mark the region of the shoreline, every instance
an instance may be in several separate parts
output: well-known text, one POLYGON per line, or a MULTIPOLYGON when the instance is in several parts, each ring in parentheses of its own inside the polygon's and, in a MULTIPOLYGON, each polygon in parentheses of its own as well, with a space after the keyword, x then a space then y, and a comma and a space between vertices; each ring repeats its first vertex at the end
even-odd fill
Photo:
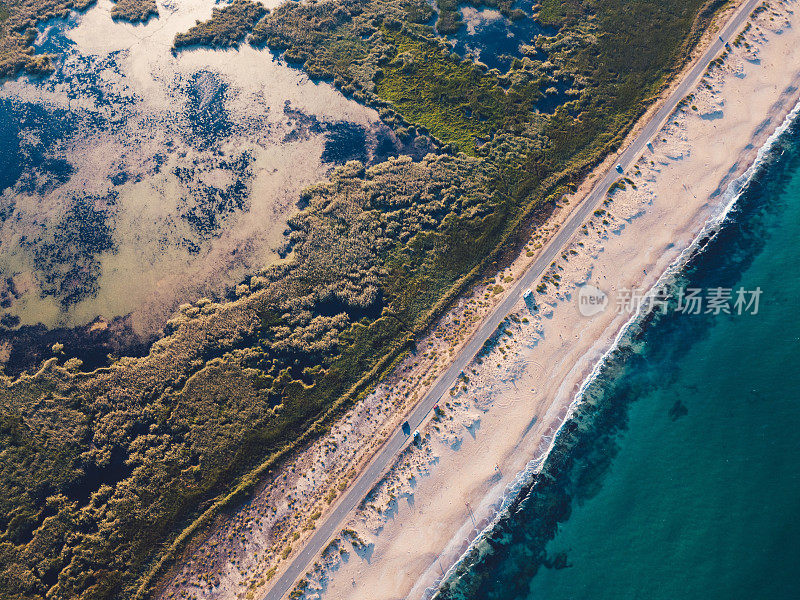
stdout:
MULTIPOLYGON (((742 495, 717 523, 712 514, 729 488, 724 483, 710 492, 715 501, 708 497, 676 507, 676 513, 650 523, 657 507, 666 509, 676 499, 669 495, 696 497, 706 483, 704 475, 729 483, 713 465, 735 477, 745 464, 754 465, 746 449, 750 442, 740 442, 754 419, 752 413, 744 420, 736 410, 721 417, 714 430, 731 445, 723 448, 713 432, 699 448, 690 442, 704 433, 715 413, 736 401, 762 400, 778 370, 762 377, 759 370, 729 374, 737 383, 725 388, 731 377, 704 367, 713 363, 718 369, 738 360, 737 354, 762 337, 763 328, 777 325, 791 303, 777 287, 790 242, 796 215, 800 112, 800 101, 759 152, 757 160, 730 188, 732 200, 698 238, 694 248, 675 266, 673 285, 765 286, 760 310, 742 317, 691 316, 649 311, 626 332, 618 348, 586 382, 586 393, 542 467, 542 474, 523 488, 509 510, 498 516, 497 524, 474 542, 472 550, 436 598, 440 600, 502 594, 515 575, 534 590, 568 594, 571 589, 596 592, 617 584, 620 573, 659 573, 642 584, 666 584, 666 598, 684 585, 669 586, 669 575, 682 571, 706 553, 705 537, 692 538, 696 529, 745 537, 767 529, 764 540, 780 534, 763 524, 739 531, 738 526, 753 495, 761 494, 771 475, 742 489, 742 495), (618 529, 620 538, 640 544, 631 569, 624 559, 627 552, 612 539, 618 529), (744 330, 747 341, 731 340, 731 330, 744 330), (643 529, 666 545, 650 547, 643 529), (690 550, 673 564, 668 558, 681 553, 684 539, 690 550), (598 579, 590 579, 598 563, 606 567, 598 579), (696 377, 704 371, 709 382, 696 377), (649 476, 650 465, 659 475, 649 476), (557 572, 568 565, 570 572, 557 572)), ((769 417, 760 426, 760 449, 753 453, 762 460, 772 452, 769 441, 781 444, 781 428, 771 429, 769 417)), ((749 557, 724 553, 710 562, 709 570, 738 571, 732 557, 749 563, 749 557)), ((766 564, 781 563, 773 556, 751 571, 756 580, 732 576, 730 583, 756 583, 766 564)), ((693 577, 695 594, 710 581, 707 573, 693 577)), ((623 579, 616 593, 627 589, 623 579)), ((782 498, 783 485, 773 490, 782 498)), ((770 519, 779 530, 781 520, 770 519)), ((726 597, 717 589, 713 597, 726 597)))
MULTIPOLYGON (((116 561, 119 568, 111 572, 97 570, 98 581, 114 581, 136 596, 154 596, 162 590, 153 588, 153 583, 167 583, 172 562, 191 555, 218 526, 225 538, 219 546, 218 561, 209 569, 205 560, 193 564, 203 595, 253 598, 280 567, 285 570, 267 598, 286 595, 295 575, 301 574, 335 534, 345 553, 348 536, 353 553, 382 569, 387 548, 394 547, 396 524, 407 526, 418 517, 406 518, 415 498, 429 499, 437 496, 436 482, 445 490, 452 484, 466 484, 465 492, 479 498, 484 485, 502 484, 507 474, 527 442, 526 436, 551 437, 546 419, 556 422, 565 416, 550 409, 554 394, 567 393, 568 383, 562 383, 562 373, 570 376, 585 365, 579 353, 600 329, 592 325, 586 332, 563 330, 568 342, 559 343, 555 336, 562 338, 561 324, 568 277, 559 285, 561 265, 546 274, 550 290, 542 290, 543 314, 527 316, 515 313, 507 317, 514 303, 557 256, 566 242, 579 235, 583 219, 600 207, 606 190, 617 178, 613 171, 602 174, 588 198, 570 212, 557 209, 545 232, 527 243, 528 223, 521 213, 504 228, 505 219, 496 220, 516 198, 521 200, 528 185, 538 179, 539 168, 524 169, 529 177, 521 186, 514 185, 515 175, 498 187, 499 197, 493 190, 486 206, 487 223, 494 222, 493 228, 475 238, 485 241, 485 252, 462 251, 463 243, 450 244, 459 229, 429 238, 427 233, 415 240, 404 235, 417 229, 416 210, 438 212, 439 180, 447 191, 443 196, 458 218, 465 198, 483 199, 489 188, 482 184, 487 174, 493 179, 494 160, 487 162, 460 157, 426 157, 415 163, 412 155, 389 160, 375 171, 340 170, 319 188, 311 188, 310 209, 292 223, 297 261, 267 270, 236 289, 237 299, 219 303, 203 298, 194 305, 183 305, 169 325, 170 334, 161 339, 142 360, 124 357, 107 368, 100 368, 85 374, 77 361, 54 355, 35 375, 6 380, 9 406, 46 423, 56 423, 57 428, 33 428, 60 444, 72 442, 67 426, 73 414, 86 421, 98 435, 91 441, 84 435, 65 455, 76 461, 95 461, 112 487, 113 495, 92 496, 92 504, 72 503, 66 508, 74 515, 88 514, 93 524, 103 514, 110 516, 104 522, 121 535, 109 534, 107 544, 96 545, 98 538, 74 536, 63 542, 78 553, 92 553, 97 565, 116 561), (386 291, 396 290, 395 283, 408 290, 426 289, 436 295, 403 296, 412 302, 404 305, 394 293, 386 296, 390 309, 407 305, 408 311, 400 313, 414 319, 396 319, 386 310, 366 332, 349 309, 344 320, 358 336, 344 335, 333 342, 331 370, 325 354, 321 364, 298 373, 305 360, 284 356, 287 346, 314 363, 315 347, 301 336, 318 330, 316 321, 304 330, 305 303, 314 308, 311 312, 327 313, 330 307, 326 301, 318 302, 316 282, 328 282, 330 274, 351 293, 348 280, 364 291, 363 302, 368 302, 375 288, 360 267, 376 268, 380 281, 387 281, 386 291), (379 228, 370 224, 383 213, 364 209, 359 196, 350 193, 350 183, 370 194, 372 189, 393 191, 387 195, 391 201, 408 196, 408 180, 419 180, 425 189, 434 189, 434 193, 415 196, 401 214, 404 224, 400 235, 378 236, 374 241, 397 249, 401 260, 406 251, 415 252, 420 238, 442 240, 446 245, 435 244, 437 260, 419 263, 424 272, 421 278, 380 271, 380 264, 394 265, 394 259, 361 254, 355 262, 346 261, 341 265, 353 267, 340 272, 336 268, 329 270, 331 256, 337 263, 338 252, 330 253, 333 247, 324 243, 326 237, 342 241, 342 256, 353 257, 352 249, 368 249, 379 228), (535 341, 537 357, 543 355, 539 380, 521 401, 511 390, 523 366, 513 357, 529 350, 519 345, 520 337, 523 345, 535 341), (475 381, 470 383, 468 375, 452 390, 451 399, 431 423, 427 416, 441 396, 447 398, 448 388, 492 333, 497 332, 485 355, 487 364, 498 359, 499 375, 475 364, 475 381), (425 434, 423 448, 406 451, 397 463, 398 453, 409 441, 396 426, 408 410, 411 431, 419 427, 425 434), (341 531, 345 519, 373 486, 375 494, 359 513, 354 535, 341 531), (402 373, 395 372, 392 384, 381 387, 379 393, 362 402, 394 367, 406 358, 402 373), (465 256, 471 263, 481 263, 451 286, 453 279, 466 269, 448 269, 465 256), (53 384, 61 394, 53 399, 54 412, 40 402, 49 398, 40 392, 53 384), (299 301, 290 283, 297 282, 314 295, 299 301), (252 493, 276 483, 271 499, 253 498, 252 493), (341 224, 364 223, 364 228, 348 228, 355 236, 340 237, 341 224), (490 458, 496 459, 496 473, 488 483, 479 479, 491 467, 490 458), (340 428, 337 422, 357 402, 351 421, 340 428), (125 533, 125 523, 139 523, 132 531, 151 532, 131 537, 125 533), (300 325, 295 330, 274 325, 273 315, 279 315, 282 322, 300 325), (472 398, 476 382, 485 393, 480 405, 472 398), (520 251, 535 260, 507 263, 520 251), (519 437, 516 444, 508 448, 503 433, 519 437), (458 174, 468 173, 463 185, 450 186, 458 174), (342 208, 341 219, 326 210, 326 206, 342 208), (408 336, 403 323, 421 323, 408 336), (441 296, 429 313, 418 310, 441 296), (567 213, 567 220, 559 230, 556 225, 561 213, 567 213), (103 466, 109 451, 114 456, 107 472, 103 466), (114 427, 121 422, 139 424, 131 429, 114 427), (420 340, 435 319, 430 339, 420 340), (329 203, 325 197, 331 191, 340 202, 329 203), (485 462, 471 460, 476 453, 473 442, 482 446, 476 455, 485 462), (241 471, 243 475, 231 485, 224 483, 241 471), (514 188, 509 196, 502 191, 508 182, 514 188), (268 325, 277 337, 262 336, 268 325), (503 389, 491 387, 494 379, 503 383, 503 389), (281 366, 291 363, 299 368, 287 371, 281 366), (291 462, 302 452, 307 461, 291 462), (117 470, 118 463, 137 468, 117 470), (395 463, 395 467, 383 481, 384 472, 395 463), (379 186, 368 182, 377 173, 379 186), (498 260, 503 269, 498 275, 494 273, 498 260), (530 418, 529 425, 521 431, 518 426, 530 418), (300 377, 286 382, 285 373, 300 377), (306 386, 308 375, 313 377, 313 385, 306 386), (158 472, 160 484, 149 475, 158 472), (417 401, 419 394, 427 389, 424 399, 417 401), (476 283, 478 273, 487 280, 476 283), (365 369, 352 368, 363 361, 365 369), (334 426, 335 437, 326 434, 334 426), (91 512, 101 504, 108 508, 91 512), (581 363, 573 372, 573 361, 581 363), (455 310, 443 313, 455 303, 455 310), (368 542, 360 541, 362 531, 368 542), (266 373, 281 374, 278 379, 266 373), (505 402, 513 405, 507 412, 505 402), (574 347, 570 333, 575 333, 574 347), (481 456, 487 445, 490 451, 481 456), (314 418, 312 427, 306 426, 314 418)), ((614 139, 586 137, 577 145, 589 154, 569 152, 572 142, 560 126, 560 115, 532 119, 543 126, 541 139, 552 138, 555 147, 543 155, 547 164, 566 165, 565 177, 575 172, 575 184, 609 149, 614 148, 684 63, 684 52, 676 53, 685 31, 690 28, 693 43, 706 28, 705 44, 715 27, 689 27, 690 19, 677 20, 671 11, 663 13, 673 59, 662 65, 657 47, 651 47, 653 60, 641 61, 650 93, 635 95, 641 102, 626 111, 624 102, 614 118, 596 109, 607 95, 586 85, 579 106, 593 106, 589 132, 608 123, 623 123, 614 139), (555 144, 560 139, 566 146, 555 144)), ((715 40, 665 102, 618 159, 625 168, 644 150, 644 143, 721 49, 722 41, 715 40)), ((23 491, 39 481, 47 481, 70 497, 74 486, 82 486, 87 473, 73 469, 65 481, 57 471, 21 469, 10 477, 25 483, 16 487, 23 491)), ((606 251, 606 244, 594 237, 614 239, 619 220, 611 217, 594 220, 589 238, 594 246, 588 253, 606 251)), ((431 555, 460 515, 453 513, 454 503, 442 514, 434 504, 432 523, 443 525, 425 549, 431 555)), ((457 82, 466 72, 477 73, 467 63, 443 55, 426 68, 426 86, 438 87, 439 65, 452 59, 459 64, 457 82)), ((48 514, 38 499, 15 494, 21 505, 33 507, 26 515, 26 523, 39 523, 48 514)), ((747 0, 721 33, 727 39, 761 0, 747 0)), ((591 23, 582 21, 571 29, 577 37, 579 54, 592 47, 591 23)), ((31 445, 18 455, 23 468, 29 454, 45 460, 53 454, 49 445, 31 445)), ((602 29, 619 42, 605 53, 612 62, 626 46, 613 34, 618 28, 611 19, 602 29)), ((506 142, 527 144, 530 136, 527 129, 520 134, 515 128, 511 138, 494 140, 504 148, 506 142)), ((44 536, 54 522, 46 520, 36 535, 48 546, 58 546, 59 539, 44 536)), ((328 348, 328 334, 336 335, 333 326, 344 321, 338 316, 322 329, 323 348, 328 348)), ((35 563, 35 556, 26 553, 21 541, 12 551, 22 562, 35 563)), ((571 184, 548 197, 547 208, 564 204, 561 191, 574 189, 571 184)), ((51 577, 35 571, 35 584, 43 589, 52 587, 51 577)), ((565 67, 557 72, 571 72, 569 54, 556 56, 556 63, 565 67)), ((390 33, 383 39, 399 51, 406 42, 390 33)), ((546 65, 531 63, 525 69, 548 78, 546 65)), ((429 102, 424 93, 425 114, 438 112, 441 102, 429 102)), ((74 571, 74 563, 53 565, 67 573, 74 571)), ((613 9, 620 23, 626 20, 627 10, 613 9)), ((355 29, 349 40, 358 47, 362 38, 355 29)), ((177 85, 171 65, 166 65, 167 78, 177 85)), ((80 588, 94 584, 92 579, 77 579, 80 588)), ((408 87, 415 87, 405 75, 396 78, 408 87)), ((532 197, 525 205, 524 214, 538 202, 532 197)), ((492 89, 502 98, 502 84, 494 83, 492 89)), ((188 584, 181 596, 196 597, 188 584)), ((55 355, 64 350, 61 343, 50 348, 55 355)), ((231 54, 212 52, 227 63, 231 54)), ((480 211, 465 213, 470 218, 483 218, 480 211)), ((493 111, 500 106, 491 98, 487 102, 493 111)), ((200 87, 209 92, 203 72, 200 87)), ((194 106, 195 91, 190 92, 188 104, 194 106)), ((91 138, 81 136, 82 144, 103 148, 85 141, 91 138)), ((624 75, 624 81, 635 82, 637 77, 624 75)), ((426 48, 415 46, 415 56, 426 48)), ((370 7, 380 13, 382 7, 374 4, 370 7)), ((236 68, 247 66, 237 58, 236 68)), ((561 182, 555 175, 545 181, 561 182)), ((370 32, 377 21, 365 25, 370 32)), ((89 487, 98 485, 92 475, 89 487)), ((184 158, 178 151, 170 156, 184 158)), ((377 55, 370 53, 370 65, 377 55)), ((287 118, 295 112, 284 110, 287 118)), ((75 200, 75 207, 86 201, 75 200)), ((190 53, 204 63, 203 57, 190 53)), ((632 25, 648 26, 641 21, 632 25)), ((361 20, 353 20, 356 29, 361 20)), ((175 571, 184 565, 175 563, 175 571)), ((449 216, 441 223, 449 224, 449 216)))
MULTIPOLYGON (((556 445, 558 435, 569 424, 575 413, 582 406, 586 392, 595 384, 602 375, 604 369, 610 365, 623 340, 648 317, 654 309, 644 303, 638 311, 622 326, 613 342, 584 379, 567 410, 567 415, 557 430, 547 449, 541 456, 531 460, 524 470, 518 474, 502 499, 502 507, 495 515, 492 520, 470 543, 466 551, 445 573, 440 583, 424 592, 423 598, 437 598, 442 583, 457 581, 456 573, 460 567, 470 568, 469 563, 473 558, 471 552, 492 533, 499 521, 508 517, 508 510, 515 504, 536 485, 532 478, 546 467, 550 455, 556 445)), ((715 237, 722 227, 729 223, 729 216, 737 207, 741 198, 753 180, 765 166, 764 160, 768 158, 775 145, 791 126, 800 122, 800 98, 797 103, 786 116, 781 124, 769 137, 763 146, 759 147, 756 157, 748 169, 730 183, 725 195, 730 198, 718 215, 712 216, 698 233, 695 239, 661 275, 658 280, 647 292, 649 298, 653 292, 681 273, 688 263, 704 250, 704 246, 715 237)))
MULTIPOLYGON (((440 327, 436 327, 429 338, 421 341, 417 355, 407 358, 385 384, 381 385, 372 396, 349 412, 343 423, 335 425, 332 434, 302 453, 301 457, 290 462, 283 474, 288 476, 282 484, 270 489, 270 484, 263 488, 251 504, 238 514, 235 522, 230 526, 224 525, 223 529, 229 534, 244 530, 250 531, 249 523, 258 521, 261 531, 243 534, 249 536, 249 542, 241 547, 241 551, 257 549, 258 555, 277 547, 278 542, 269 535, 273 527, 280 527, 291 522, 286 520, 306 502, 310 505, 315 504, 319 490, 334 484, 341 475, 345 481, 358 470, 356 465, 368 457, 374 446, 357 444, 352 438, 355 433, 373 444, 402 417, 393 415, 392 410, 396 408, 401 415, 403 408, 416 398, 410 395, 412 389, 417 391, 428 386, 440 363, 438 354, 434 359, 427 354, 454 352, 453 339, 448 338, 448 329, 460 328, 459 320, 469 308, 471 302, 485 296, 481 288, 459 300, 456 309, 441 319, 440 327), (357 455, 349 462, 338 462, 325 447, 331 441, 342 450, 357 455), (281 494, 287 490, 292 490, 291 499, 285 502, 281 494), (315 466, 331 470, 326 473, 315 472, 315 466), (277 509, 277 516, 265 514, 270 508, 277 509), (444 343, 439 343, 437 334, 444 331, 444 343), (378 422, 375 414, 370 414, 371 409, 385 420, 378 422), (422 350, 428 343, 434 350, 422 350)), ((444 416, 432 424, 428 422, 423 431, 429 439, 419 453, 405 452, 398 458, 397 463, 411 463, 410 467, 402 467, 389 473, 376 488, 373 500, 367 503, 379 509, 375 511, 366 506, 348 527, 358 532, 359 537, 350 541, 340 538, 335 541, 338 547, 350 555, 359 556, 359 549, 364 556, 360 559, 352 558, 330 578, 325 572, 327 558, 322 561, 321 570, 313 576, 308 591, 310 598, 318 590, 323 593, 323 597, 335 597, 338 592, 344 597, 359 597, 356 593, 363 593, 365 587, 375 593, 375 589, 367 581, 356 590, 350 584, 345 573, 352 573, 361 577, 366 569, 355 569, 354 564, 370 559, 372 574, 380 568, 381 553, 386 545, 401 546, 400 542, 389 538, 407 516, 402 514, 406 508, 404 501, 401 507, 397 498, 424 497, 424 490, 414 491, 416 486, 412 486, 410 492, 394 481, 401 479, 411 473, 417 486, 431 488, 430 481, 434 480, 446 486, 453 476, 442 476, 441 455, 457 443, 466 446, 488 433, 485 424, 489 420, 482 414, 488 414, 493 405, 500 407, 509 396, 508 390, 488 390, 489 401, 477 412, 473 406, 467 407, 464 401, 466 394, 459 391, 456 395, 458 406, 444 410, 444 416), (438 431, 434 434, 430 429, 439 425, 444 432, 438 431), (446 427, 445 420, 452 421, 455 425, 446 427), (377 534, 370 533, 371 529, 379 529, 377 534), (340 587, 336 581, 348 584, 340 587)), ((515 447, 534 438, 539 439, 539 443, 552 436, 567 416, 566 408, 555 399, 572 398, 577 387, 591 369, 591 365, 603 354, 603 350, 615 337, 612 330, 620 325, 616 322, 609 328, 600 328, 580 337, 582 351, 576 353, 573 349, 558 347, 564 352, 556 353, 557 361, 554 368, 565 375, 560 381, 551 381, 551 402, 539 397, 536 409, 536 422, 531 422, 528 429, 515 447)), ((239 561, 235 566, 226 564, 222 555, 211 571, 221 571, 222 584, 201 593, 197 597, 219 598, 241 597, 258 577, 264 582, 264 574, 270 571, 261 559, 263 555, 250 562, 239 561), (234 572, 240 569, 245 572, 240 575, 234 572)), ((488 500, 492 494, 480 494, 481 490, 493 492, 504 489, 509 480, 503 476, 495 482, 494 474, 487 478, 484 473, 467 473, 467 477, 478 478, 477 490, 469 498, 479 497, 480 505, 474 513, 482 522, 487 519, 480 511, 494 507, 488 500)), ((552 325, 553 311, 563 319, 564 307, 569 305, 563 291, 553 294, 551 307, 548 300, 542 302, 551 315, 540 320, 537 326, 552 325)), ((513 338, 526 337, 527 341, 536 340, 532 345, 542 347, 550 342, 551 329, 545 341, 544 331, 534 331, 534 325, 524 328, 517 323, 513 338)), ((547 223, 543 236, 532 241, 531 248, 547 243, 546 237, 556 231, 559 224, 565 221, 574 209, 574 205, 547 223)), ((451 509, 448 526, 452 526, 460 518, 462 526, 451 527, 455 531, 476 529, 462 524, 470 521, 469 513, 472 509, 466 510, 456 502, 451 509)), ((509 277, 513 278, 531 261, 523 256, 509 268, 503 270, 496 279, 498 285, 509 277)), ((599 250, 594 250, 598 256, 605 251, 603 235, 609 238, 609 227, 601 224, 601 219, 593 219, 598 225, 592 234, 597 233, 599 250)), ((506 363, 500 372, 499 380, 508 382, 508 373, 516 368, 516 364, 507 364, 506 355, 512 350, 506 350, 501 358, 496 351, 492 357, 498 357, 501 363, 506 363)), ((513 466, 520 463, 519 456, 515 457, 510 454, 501 463, 503 472, 514 473, 513 466)), ((423 574, 435 573, 440 568, 435 555, 428 553, 429 563, 423 574)), ((690 229, 705 221, 701 215, 685 227, 690 229)), ((387 580, 387 585, 380 587, 388 594, 396 593, 387 580)), ((164 590, 163 597, 170 597, 177 588, 164 590)), ((457 533, 451 540, 455 540, 455 546, 463 546, 457 533)), ((524 346, 526 342, 514 341, 507 346, 524 346)), ((218 532, 212 536, 212 541, 226 537, 218 532)), ((638 218, 633 211, 628 215, 633 223, 638 218)), ((587 180, 589 186, 597 180, 597 175, 587 180)), ((190 564, 183 572, 184 576, 192 572, 190 564)), ((396 571, 397 563, 391 563, 389 571, 396 571)), ((687 231, 678 228, 678 235, 688 235, 687 231)), ((189 585, 193 592, 199 592, 199 586, 189 585)), ((459 461, 452 461, 448 466, 452 469, 459 461)), ((491 380, 497 374, 487 374, 486 379, 491 380)), ((615 219, 614 224, 627 220, 624 215, 621 220, 615 219)), ((438 535, 442 534, 440 528, 431 530, 438 535)), ((614 158, 613 154, 606 162, 613 164, 614 158)), ((743 160, 739 158, 733 162, 739 165, 743 160)), ((581 275, 586 281, 591 273, 581 275)), ((421 580, 411 590, 418 590, 421 580)), ((615 194, 613 206, 619 203, 615 194)), ((696 209, 702 213, 705 204, 696 209)), ((647 273, 653 273, 648 262, 647 273)), ((492 296, 490 301, 495 303, 499 300, 492 296)), ((424 535, 428 535, 429 531, 422 528, 424 535)), ((470 458, 464 455, 462 462, 470 458)), ((443 404, 448 398, 442 397, 443 404)), ((503 326, 511 322, 507 319, 503 326)), ((422 566, 418 562, 414 568, 422 566)), ((388 572, 384 564, 383 572, 388 572)), ((383 563, 388 562, 384 555, 383 563)))
MULTIPOLYGON (((725 216, 735 203, 735 197, 721 207, 719 189, 736 185, 734 180, 741 178, 754 169, 757 165, 756 159, 765 149, 764 143, 757 145, 747 144, 743 150, 737 155, 733 162, 733 167, 712 192, 711 196, 717 199, 712 208, 708 203, 702 203, 699 210, 699 216, 688 226, 686 230, 694 230, 695 234, 692 238, 691 245, 686 247, 681 253, 685 258, 691 255, 691 248, 708 233, 708 225, 712 226, 725 216)), ((322 598, 353 597, 363 597, 352 590, 341 589, 337 584, 338 589, 334 592, 333 588, 337 580, 347 579, 340 571, 347 570, 340 566, 339 568, 334 567, 336 574, 330 577, 324 573, 320 573, 316 578, 321 585, 312 585, 307 589, 312 593, 307 597, 315 597, 314 593, 320 593, 322 598)), ((567 407, 555 401, 546 412, 546 416, 551 416, 556 413, 555 418, 545 420, 551 426, 541 434, 540 439, 551 438, 545 449, 540 455, 541 443, 537 450, 538 457, 532 462, 545 460, 548 448, 552 447, 552 438, 568 419, 570 412, 574 406, 567 407)), ((594 344, 581 358, 569 372, 571 376, 565 379, 575 380, 576 369, 579 362, 593 363, 594 367, 590 369, 583 369, 581 376, 576 379, 582 382, 578 388, 579 392, 591 380, 593 372, 598 369, 604 357, 613 351, 614 342, 605 345, 605 352, 599 352, 598 344, 594 344), (599 354, 601 359, 594 360, 599 354)), ((453 537, 443 553, 445 555, 453 548, 455 540, 467 540, 472 537, 473 542, 478 531, 486 530, 485 524, 491 519, 491 510, 481 513, 479 509, 472 507, 465 511, 474 515, 478 525, 470 524, 471 518, 467 516, 458 534, 453 537)), ((773 132, 769 132, 769 136, 764 136, 764 129, 778 128, 785 123, 785 115, 795 108, 796 103, 790 103, 789 110, 778 98, 776 102, 771 104, 765 112, 770 114, 772 121, 765 128, 766 122, 760 120, 756 130, 761 130, 762 141, 766 142, 765 138, 773 138, 777 135, 773 132), (780 104, 777 109, 775 103, 780 104)), ((423 588, 421 584, 426 580, 432 581, 435 587, 437 580, 441 582, 441 577, 431 575, 437 571, 442 571, 441 563, 446 559, 440 554, 430 564, 423 574, 422 579, 417 582, 405 597, 418 597, 422 591, 422 597, 429 597, 431 587, 423 588)), ((502 503, 503 497, 507 498, 507 502, 513 502, 513 491, 510 495, 507 490, 511 482, 504 482, 505 493, 497 495, 496 490, 497 486, 481 498, 473 496, 472 501, 480 500, 480 508, 487 508, 487 504, 496 511, 498 495, 502 503)), ((619 339, 636 318, 632 318, 624 324, 610 327, 611 331, 606 330, 601 337, 619 339)), ((374 556, 370 562, 370 566, 358 570, 359 575, 366 575, 365 571, 378 569, 374 556)), ((574 397, 574 393, 567 392, 563 382, 558 388, 560 395, 574 397)), ((359 583, 358 587, 359 591, 365 587, 371 589, 374 595, 374 584, 378 583, 374 579, 367 585, 359 583)), ((388 586, 381 586, 385 592, 385 597, 395 597, 388 586)), ((469 546, 470 541, 466 545, 462 542, 459 557, 463 557, 463 553, 469 546)), ((790 84, 787 89, 797 98, 797 89, 790 84)), ((674 113, 671 118, 690 109, 685 108, 674 113)), ((725 71, 729 63, 728 59, 720 70, 725 71)), ((356 526, 358 519, 351 521, 350 527, 356 526)), ((646 268, 646 273, 652 275, 654 271, 646 268)), ((521 476, 523 469, 515 475, 515 479, 521 476)), ((672 127, 671 123, 664 128, 668 131, 672 127)), ((524 487, 518 483, 517 489, 524 487)), ((353 581, 358 581, 360 577, 355 577, 353 581)), ((380 538, 383 531, 376 537, 380 538)), ((577 388, 571 387, 573 392, 577 388)), ((457 511, 464 514, 464 510, 457 511)), ((728 72, 725 77, 731 76, 728 72)), ((360 519, 363 524, 365 519, 360 519)), ((656 269, 656 272, 663 272, 656 269)), ((399 516, 393 519, 398 520, 399 516)), ((448 571, 452 570, 452 565, 448 571)))

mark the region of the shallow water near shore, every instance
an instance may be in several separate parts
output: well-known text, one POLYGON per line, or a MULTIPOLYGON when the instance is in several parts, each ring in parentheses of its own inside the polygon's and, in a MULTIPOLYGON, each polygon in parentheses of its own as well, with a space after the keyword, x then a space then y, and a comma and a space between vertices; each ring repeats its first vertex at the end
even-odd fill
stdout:
POLYGON ((758 314, 686 315, 672 311, 634 326, 585 393, 585 402, 562 430, 542 472, 460 567, 442 597, 475 599, 657 598, 795 598, 800 560, 800 527, 795 514, 800 502, 800 479, 796 467, 800 454, 800 398, 800 318, 800 261, 795 246, 800 233, 800 127, 796 122, 779 140, 720 231, 689 262, 674 285, 689 288, 762 288, 758 314))

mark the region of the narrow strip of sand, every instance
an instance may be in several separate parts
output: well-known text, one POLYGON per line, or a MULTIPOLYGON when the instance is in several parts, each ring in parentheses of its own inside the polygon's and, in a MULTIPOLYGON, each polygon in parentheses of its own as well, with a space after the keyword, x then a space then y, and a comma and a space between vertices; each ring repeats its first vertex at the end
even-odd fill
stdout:
MULTIPOLYGON (((442 398, 438 416, 421 428, 421 444, 405 451, 305 579, 305 597, 349 599, 418 598, 426 595, 494 514, 503 495, 529 462, 546 451, 582 381, 611 344, 630 314, 616 310, 621 290, 644 290, 651 286, 725 203, 726 186, 752 163, 757 150, 797 102, 800 77, 800 22, 795 0, 762 11, 724 61, 705 78, 681 112, 675 114, 627 176, 630 180, 587 225, 585 232, 545 276, 547 291, 530 295, 539 310, 520 302, 489 350, 467 368, 456 387, 442 398), (589 282, 609 295, 608 309, 588 317, 579 314, 576 287, 589 282)), ((351 409, 325 437, 297 456, 242 509, 216 527, 162 591, 162 598, 259 598, 289 562, 359 470, 446 365, 458 348, 503 295, 494 293, 518 277, 569 213, 568 206, 537 232, 524 253, 489 284, 461 300, 376 391, 351 409)), ((593 184, 591 178, 569 203, 575 205, 593 184)))
MULTIPOLYGON (((692 242, 705 223, 725 207, 727 185, 748 168, 762 145, 797 102, 800 83, 800 18, 795 2, 776 3, 752 20, 742 39, 699 85, 683 109, 675 114, 627 176, 626 189, 615 192, 604 213, 595 213, 581 242, 571 247, 552 270, 546 293, 533 293, 538 312, 522 302, 491 350, 474 362, 449 397, 442 398, 442 414, 422 429, 424 443, 400 457, 398 464, 347 526, 354 532, 344 537, 309 576, 306 598, 357 599, 421 598, 463 552, 468 542, 489 522, 507 488, 532 459, 546 450, 579 386, 629 318, 628 290, 647 290, 692 242), (576 288, 587 282, 609 294, 609 308, 590 317, 578 312, 576 288)), ((527 262, 523 257, 502 275, 516 277, 527 262)))

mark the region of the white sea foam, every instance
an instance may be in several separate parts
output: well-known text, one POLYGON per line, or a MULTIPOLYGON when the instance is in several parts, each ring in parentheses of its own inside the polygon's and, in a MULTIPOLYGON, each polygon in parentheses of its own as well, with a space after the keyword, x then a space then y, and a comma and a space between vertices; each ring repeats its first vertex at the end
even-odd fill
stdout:
POLYGON ((559 434, 584 401, 587 392, 598 379, 634 326, 640 323, 650 313, 652 304, 646 300, 653 297, 657 291, 663 289, 679 275, 691 259, 703 250, 709 240, 716 236, 726 222, 750 183, 767 163, 776 144, 800 115, 800 102, 798 102, 759 150, 755 159, 745 172, 730 183, 725 192, 720 211, 708 220, 689 246, 675 259, 648 291, 638 309, 622 327, 609 347, 595 364, 574 396, 558 429, 542 450, 541 444, 536 455, 505 489, 496 512, 489 522, 469 544, 461 556, 444 574, 437 584, 426 589, 422 596, 423 600, 434 597, 441 584, 449 580, 468 558, 470 554, 494 529, 501 520, 509 516, 508 508, 518 499, 520 493, 530 485, 534 476, 540 472, 555 445, 559 434))

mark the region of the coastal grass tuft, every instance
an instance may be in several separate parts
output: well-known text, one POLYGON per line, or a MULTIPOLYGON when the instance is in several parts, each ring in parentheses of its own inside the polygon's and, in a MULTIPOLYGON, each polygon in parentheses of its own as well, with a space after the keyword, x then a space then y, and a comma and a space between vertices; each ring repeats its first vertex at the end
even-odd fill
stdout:
POLYGON ((234 46, 241 42, 259 20, 268 12, 261 3, 244 0, 236 0, 222 8, 212 8, 212 18, 204 22, 199 22, 185 33, 177 33, 172 47, 179 48, 194 45, 201 45, 215 47, 234 46))
POLYGON ((50 19, 67 17, 72 10, 84 10, 94 2, 94 0, 4 0, 0 6, 0 81, 23 72, 34 74, 45 74, 53 71, 52 56, 46 54, 36 55, 32 44, 36 37, 36 25, 50 19))
POLYGON ((142 23, 158 15, 158 8, 155 0, 115 0, 114 6, 111 11, 112 18, 116 20, 122 20, 134 23, 142 23))
MULTIPOLYGON (((36 54, 32 44, 36 37, 36 26, 51 19, 65 18, 73 11, 83 11, 95 4, 95 0, 1 0, 0 5, 0 80, 15 76, 21 73, 38 74, 47 74, 53 71, 53 56, 49 54, 36 54)), ((156 0, 116 0, 111 12, 113 18, 136 22, 143 22, 158 14, 156 0)))
POLYGON ((486 76, 485 72, 471 61, 461 59, 448 51, 447 47, 431 39, 385 30, 383 40, 397 49, 393 59, 384 61, 375 79, 377 96, 391 102, 395 110, 407 120, 423 127, 440 139, 454 144, 459 150, 469 154, 475 154, 475 144, 490 139, 495 132, 507 126, 509 121, 525 119, 529 114, 533 99, 514 92, 508 93, 499 84, 497 78, 486 76))

